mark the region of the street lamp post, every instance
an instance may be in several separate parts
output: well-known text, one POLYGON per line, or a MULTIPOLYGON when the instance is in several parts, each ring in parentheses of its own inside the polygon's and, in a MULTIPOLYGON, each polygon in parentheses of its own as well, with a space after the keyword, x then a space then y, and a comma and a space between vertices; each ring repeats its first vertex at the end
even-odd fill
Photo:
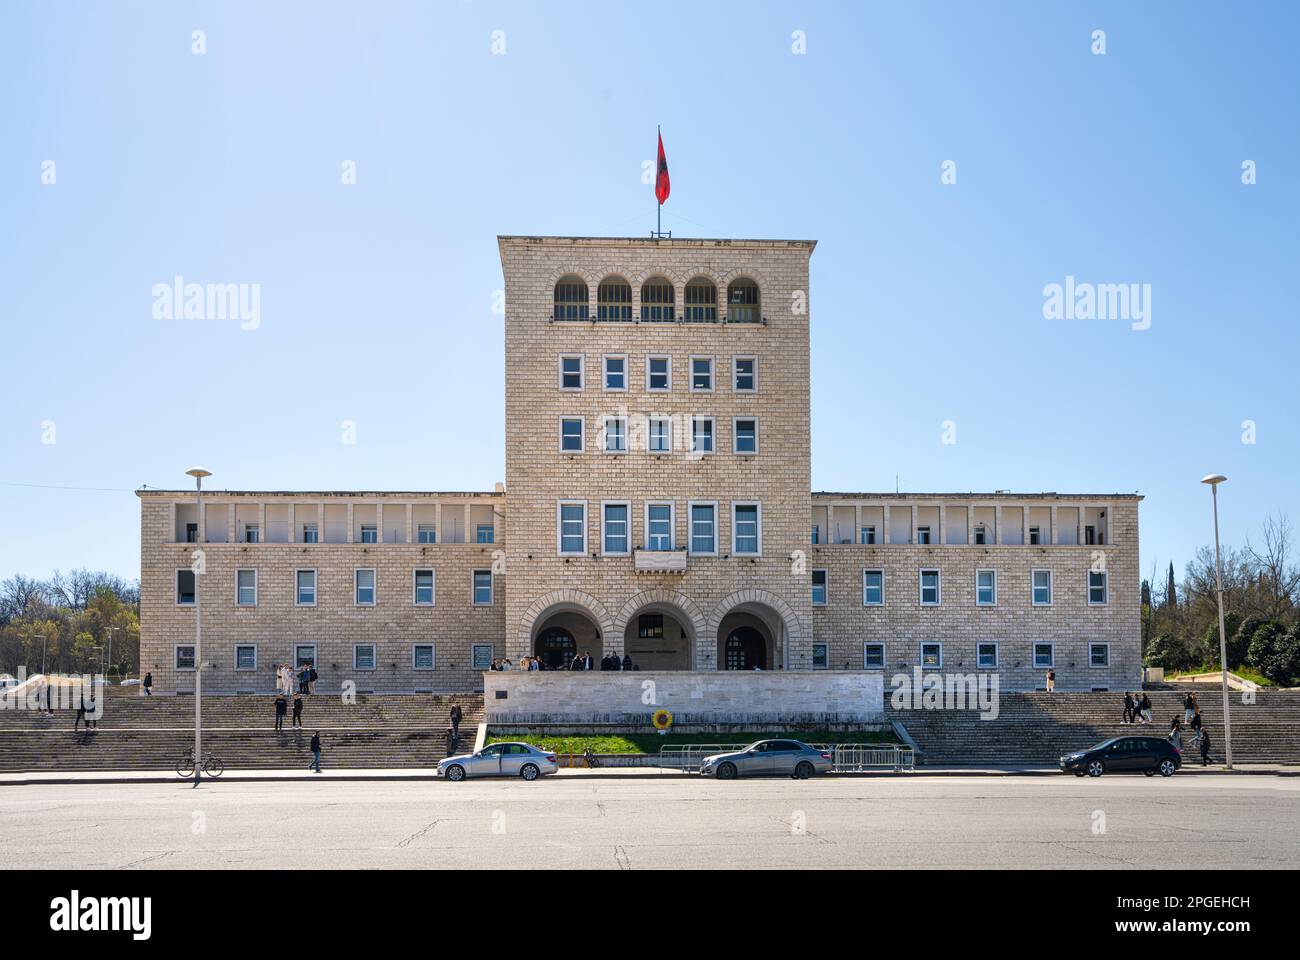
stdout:
POLYGON ((1229 695, 1227 677, 1228 671, 1221 563, 1220 554, 1219 526, 1217 510, 1217 486, 1228 478, 1221 474, 1211 474, 1203 478, 1201 482, 1211 486, 1214 518, 1215 540, 1215 564, 1221 668, 1221 688, 1223 704, 1226 769, 1232 769, 1232 756, 1229 695))
POLYGON ((46 670, 46 645, 47 647, 46 638, 42 635, 33 635, 33 639, 38 639, 42 641, 42 664, 41 673, 44 677, 46 670))
MULTIPOLYGON (((203 665, 201 643, 201 611, 200 568, 203 564, 193 564, 196 631, 195 640, 195 733, 193 753, 194 771, 194 787, 199 786, 202 768, 201 757, 201 678, 203 665)), ((212 475, 210 471, 200 467, 194 467, 186 471, 187 476, 195 477, 198 532, 196 536, 196 551, 202 553, 203 531, 201 498, 202 494, 202 478, 212 475)))

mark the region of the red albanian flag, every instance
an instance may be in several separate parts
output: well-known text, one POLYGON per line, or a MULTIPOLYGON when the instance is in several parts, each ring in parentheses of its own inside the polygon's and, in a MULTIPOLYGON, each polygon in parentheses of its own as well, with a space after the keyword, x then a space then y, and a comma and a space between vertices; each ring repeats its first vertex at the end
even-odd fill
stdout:
POLYGON ((659 205, 663 205, 670 195, 670 178, 661 134, 660 132, 658 142, 657 176, 655 186, 655 194, 659 205))

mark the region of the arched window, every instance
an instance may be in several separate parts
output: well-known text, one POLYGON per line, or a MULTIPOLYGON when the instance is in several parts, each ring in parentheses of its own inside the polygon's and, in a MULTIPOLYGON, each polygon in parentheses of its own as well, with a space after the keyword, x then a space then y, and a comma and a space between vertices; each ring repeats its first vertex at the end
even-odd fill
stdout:
POLYGON ((662 277, 653 277, 641 285, 641 307, 640 320, 645 321, 675 321, 675 289, 670 281, 662 277))
POLYGON ((598 288, 598 312, 597 319, 601 321, 632 321, 632 297, 630 284, 621 277, 611 276, 602 281, 598 288))
POLYGON ((569 275, 560 279, 554 290, 554 306, 553 319, 558 320, 588 320, 588 286, 579 276, 569 275))
POLYGON ((684 319, 689 322, 715 322, 717 318, 716 287, 711 281, 703 277, 697 277, 687 284, 685 290, 684 319))
POLYGON ((758 323, 761 319, 759 289, 755 282, 746 278, 734 280, 728 287, 727 298, 728 308, 727 321, 734 323, 758 323))

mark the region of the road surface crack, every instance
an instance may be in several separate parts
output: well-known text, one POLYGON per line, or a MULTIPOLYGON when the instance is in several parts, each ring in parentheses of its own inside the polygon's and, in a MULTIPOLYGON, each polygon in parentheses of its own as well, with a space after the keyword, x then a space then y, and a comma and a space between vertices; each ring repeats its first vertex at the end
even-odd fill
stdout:
POLYGON ((620 870, 631 870, 630 860, 624 847, 620 845, 614 848, 614 859, 620 870))
POLYGON ((399 847, 407 847, 414 841, 424 836, 436 827, 440 820, 435 819, 424 827, 400 841, 397 845, 399 847))

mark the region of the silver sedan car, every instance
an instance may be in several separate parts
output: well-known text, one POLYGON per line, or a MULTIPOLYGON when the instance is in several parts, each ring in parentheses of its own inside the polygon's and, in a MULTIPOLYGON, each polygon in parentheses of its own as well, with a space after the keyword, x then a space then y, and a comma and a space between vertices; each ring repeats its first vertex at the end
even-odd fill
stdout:
POLYGON ((449 757, 438 763, 437 774, 452 782, 459 782, 467 777, 518 776, 527 781, 533 781, 544 775, 557 773, 558 768, 557 755, 526 743, 494 743, 474 753, 449 757))
POLYGON ((704 758, 700 771, 702 776, 712 776, 718 779, 733 779, 739 776, 788 776, 802 779, 832 771, 832 753, 820 750, 796 740, 760 740, 741 751, 708 756, 704 758))

